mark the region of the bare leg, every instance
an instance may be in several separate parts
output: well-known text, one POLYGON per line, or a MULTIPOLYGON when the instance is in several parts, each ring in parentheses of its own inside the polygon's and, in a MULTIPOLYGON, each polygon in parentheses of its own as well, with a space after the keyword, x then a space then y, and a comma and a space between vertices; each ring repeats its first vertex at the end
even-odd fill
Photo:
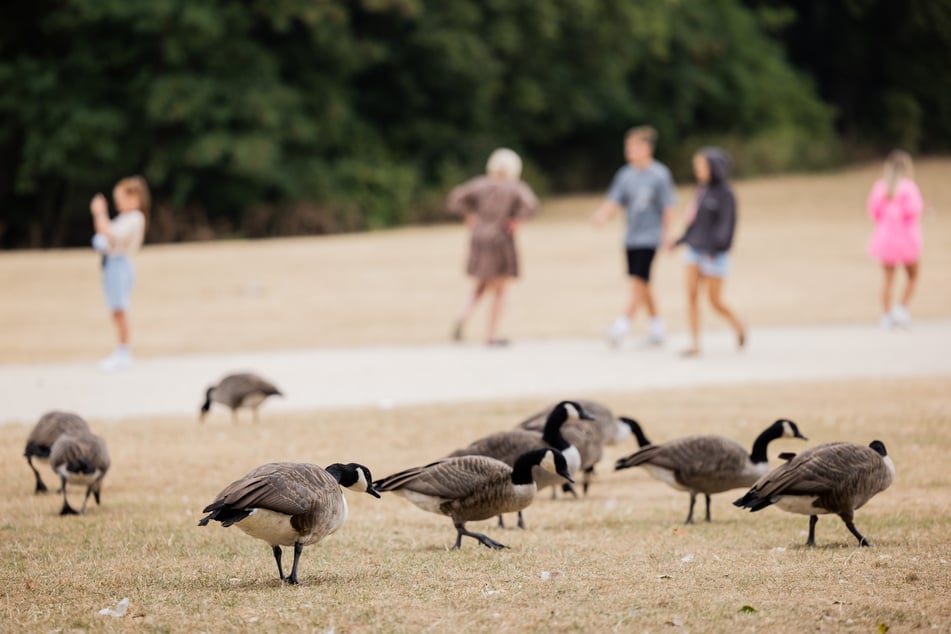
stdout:
POLYGON ((907 282, 902 296, 902 300, 901 304, 907 308, 915 290, 917 282, 919 266, 917 262, 905 265, 907 276, 907 282))
POLYGON ((695 354, 699 352, 700 329, 699 306, 699 298, 700 274, 698 266, 694 264, 689 264, 686 269, 686 280, 688 299, 688 321, 691 341, 686 353, 689 354, 695 354))
POLYGON ((122 310, 116 310, 111 314, 117 331, 118 343, 121 345, 128 345, 129 341, 129 326, 126 313, 122 310))
POLYGON ((650 317, 657 317, 657 311, 656 306, 648 282, 638 277, 631 277, 631 297, 625 314, 629 319, 633 318, 638 308, 643 304, 646 308, 650 317))
POLYGON ((729 321, 737 336, 738 344, 742 347, 745 342, 745 333, 742 325, 733 312, 721 300, 723 278, 712 277, 708 279, 708 287, 710 303, 717 312, 729 321))
POLYGON ((454 328, 453 339, 457 341, 462 340, 462 331, 465 324, 478 304, 487 287, 487 282, 483 280, 478 280, 472 292, 469 296, 463 309, 458 318, 454 328))
POLYGON ((883 314, 888 314, 891 309, 891 297, 894 278, 895 267, 891 265, 884 265, 883 269, 884 275, 882 294, 881 298, 882 302, 883 314))
POLYGON ((497 340, 497 332, 498 326, 504 306, 505 294, 507 282, 507 278, 498 278, 487 284, 487 289, 492 291, 492 302, 490 310, 487 334, 487 342, 490 343, 497 340))

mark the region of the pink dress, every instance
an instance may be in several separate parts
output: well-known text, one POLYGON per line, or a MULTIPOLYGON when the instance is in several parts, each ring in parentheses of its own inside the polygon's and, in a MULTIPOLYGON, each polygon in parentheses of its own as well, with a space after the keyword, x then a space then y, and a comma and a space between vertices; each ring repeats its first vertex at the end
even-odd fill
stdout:
POLYGON ((886 265, 907 264, 916 263, 920 256, 922 244, 920 221, 923 205, 921 194, 916 184, 911 179, 902 179, 898 184, 892 197, 888 198, 886 185, 883 180, 877 181, 870 192, 867 203, 868 214, 875 222, 875 227, 868 245, 868 252, 873 258, 886 265))

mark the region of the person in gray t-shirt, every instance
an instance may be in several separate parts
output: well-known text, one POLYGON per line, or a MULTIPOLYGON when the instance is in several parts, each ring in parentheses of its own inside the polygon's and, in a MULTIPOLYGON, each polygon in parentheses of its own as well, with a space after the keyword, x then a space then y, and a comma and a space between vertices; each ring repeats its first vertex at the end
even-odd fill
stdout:
POLYGON ((656 344, 662 344, 665 332, 649 285, 651 265, 657 249, 666 243, 669 222, 674 210, 675 198, 674 184, 669 169, 653 158, 657 134, 651 126, 639 126, 628 131, 625 138, 625 156, 627 164, 619 169, 612 182, 605 200, 594 213, 593 220, 597 226, 602 226, 619 211, 625 211, 627 223, 624 240, 631 286, 630 300, 624 313, 615 320, 606 333, 612 345, 619 345, 629 329, 631 320, 642 303, 650 316, 649 341, 656 344))

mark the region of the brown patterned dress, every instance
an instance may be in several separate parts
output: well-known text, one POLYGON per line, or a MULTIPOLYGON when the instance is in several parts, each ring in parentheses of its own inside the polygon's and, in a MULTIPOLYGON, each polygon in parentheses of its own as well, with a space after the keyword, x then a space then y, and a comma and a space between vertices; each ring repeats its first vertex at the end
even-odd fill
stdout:
POLYGON ((467 264, 467 274, 479 280, 490 280, 502 277, 518 277, 518 261, 513 232, 511 226, 512 221, 525 219, 533 215, 538 205, 538 199, 527 183, 480 176, 471 179, 453 189, 448 196, 447 207, 453 214, 473 216, 474 221, 467 264))

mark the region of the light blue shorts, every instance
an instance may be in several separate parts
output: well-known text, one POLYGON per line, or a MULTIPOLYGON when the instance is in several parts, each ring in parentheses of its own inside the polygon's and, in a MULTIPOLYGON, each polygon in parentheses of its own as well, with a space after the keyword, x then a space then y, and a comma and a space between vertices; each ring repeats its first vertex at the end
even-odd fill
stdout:
POLYGON ((103 288, 107 306, 112 311, 127 310, 130 302, 131 294, 135 279, 135 272, 131 261, 128 257, 121 255, 106 255, 103 265, 102 274, 103 288))
POLYGON ((687 246, 684 253, 684 259, 687 264, 697 265, 701 274, 708 277, 722 278, 726 276, 729 269, 729 256, 727 252, 706 253, 700 252, 689 246, 687 246))

